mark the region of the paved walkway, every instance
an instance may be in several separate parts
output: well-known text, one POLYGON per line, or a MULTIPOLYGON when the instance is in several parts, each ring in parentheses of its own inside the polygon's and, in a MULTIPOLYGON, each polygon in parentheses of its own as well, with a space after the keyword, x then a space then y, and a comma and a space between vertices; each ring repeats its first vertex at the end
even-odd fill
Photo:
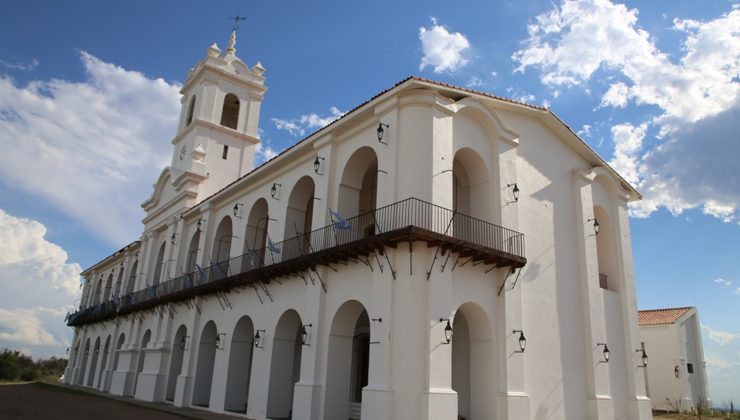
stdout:
POLYGON ((117 397, 84 387, 38 382, 34 383, 0 385, 0 419, 65 419, 76 420, 89 419, 93 420, 108 419, 166 420, 187 419, 223 420, 245 419, 245 416, 232 416, 214 413, 196 409, 176 407, 170 404, 142 402, 129 397, 117 397))

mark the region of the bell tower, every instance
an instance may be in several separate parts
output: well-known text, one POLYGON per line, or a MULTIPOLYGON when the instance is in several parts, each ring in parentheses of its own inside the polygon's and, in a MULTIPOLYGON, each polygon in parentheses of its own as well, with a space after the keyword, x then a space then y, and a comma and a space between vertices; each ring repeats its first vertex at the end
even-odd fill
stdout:
POLYGON ((260 108, 266 88, 264 84, 264 68, 259 62, 250 69, 236 54, 236 32, 232 31, 227 49, 223 53, 215 43, 207 49, 205 57, 190 70, 186 81, 181 90, 181 111, 177 134, 172 141, 174 147, 171 169, 174 179, 187 180, 191 191, 197 183, 197 203, 253 169, 253 159, 256 146, 259 142, 258 125, 260 108))

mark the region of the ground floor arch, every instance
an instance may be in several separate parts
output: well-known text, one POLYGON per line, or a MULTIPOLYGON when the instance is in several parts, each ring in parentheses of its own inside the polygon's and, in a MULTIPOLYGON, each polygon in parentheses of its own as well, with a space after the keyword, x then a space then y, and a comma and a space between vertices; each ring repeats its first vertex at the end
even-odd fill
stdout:
POLYGON ((92 353, 92 358, 87 380, 86 383, 87 386, 94 386, 95 379, 97 366, 100 350, 100 337, 98 337, 95 342, 94 347, 92 353))
POLYGON ((106 340, 101 350, 102 355, 101 360, 100 368, 97 376, 98 376, 97 382, 95 386, 99 388, 104 385, 105 379, 105 371, 107 363, 109 356, 109 352, 111 341, 111 335, 108 335, 106 340))
POLYGON ((295 310, 287 310, 280 318, 277 324, 272 344, 272 356, 268 394, 267 418, 292 418, 294 385, 300 378, 300 372, 302 349, 302 343, 300 337, 300 332, 302 325, 301 318, 295 310))
POLYGON ((456 311, 453 323, 451 374, 452 388, 458 395, 458 415, 466 419, 491 419, 496 417, 494 398, 491 397, 491 391, 496 390, 495 375, 495 350, 493 344, 491 329, 491 324, 486 313, 479 305, 472 303, 465 303, 456 311))
POLYGON ((217 328, 215 322, 209 321, 205 326, 201 334, 198 349, 192 400, 192 405, 207 407, 210 405, 210 397, 213 378, 213 371, 215 362, 216 348, 216 342, 218 335, 217 328))
POLYGON ((252 321, 248 316, 243 316, 236 324, 232 337, 229 357, 226 392, 224 406, 224 410, 246 414, 252 365, 254 342, 254 329, 252 321))
POLYGON ((165 399, 169 401, 173 401, 175 396, 176 391, 177 379, 182 370, 185 348, 187 341, 187 329, 185 325, 181 325, 176 332, 173 339, 167 386, 165 395, 165 399))
POLYGON ((138 356, 137 361, 137 367, 133 390, 133 394, 136 395, 136 391, 139 377, 144 368, 146 355, 145 351, 151 338, 151 330, 147 329, 143 335, 139 348, 138 356))
POLYGON ((329 342, 324 411, 324 418, 329 420, 360 419, 362 399, 362 389, 367 385, 368 381, 370 342, 370 330, 368 314, 364 306, 358 301, 352 300, 341 305, 333 319, 329 336, 329 342))
POLYGON ((86 371, 87 365, 90 349, 90 339, 88 338, 85 343, 83 350, 82 348, 83 356, 81 362, 79 375, 77 379, 76 383, 80 385, 84 384, 85 373, 86 371))

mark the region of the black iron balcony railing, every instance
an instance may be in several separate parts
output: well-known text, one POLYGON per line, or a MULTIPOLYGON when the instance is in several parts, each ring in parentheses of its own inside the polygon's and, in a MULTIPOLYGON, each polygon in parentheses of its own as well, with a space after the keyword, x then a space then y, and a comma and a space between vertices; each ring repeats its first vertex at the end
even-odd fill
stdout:
POLYGON ((398 242, 423 241, 489 264, 500 266, 521 267, 525 265, 523 234, 414 198, 408 199, 364 213, 346 220, 335 220, 332 224, 260 249, 248 251, 242 255, 203 267, 175 278, 76 312, 68 317, 68 325, 80 325, 155 307, 165 303, 181 301, 196 296, 228 290, 258 281, 266 282, 273 278, 294 274, 323 265, 367 255, 374 250, 384 250, 386 246, 395 247, 398 242))

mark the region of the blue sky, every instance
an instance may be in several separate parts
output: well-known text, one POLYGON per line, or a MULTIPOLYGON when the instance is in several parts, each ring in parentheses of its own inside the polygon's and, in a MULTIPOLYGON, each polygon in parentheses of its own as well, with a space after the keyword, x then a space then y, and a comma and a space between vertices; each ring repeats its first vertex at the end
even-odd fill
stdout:
POLYGON ((406 76, 417 75, 548 106, 643 193, 645 200, 632 206, 632 235, 639 308, 695 306, 699 309, 712 397, 717 402, 740 399, 740 172, 740 9, 737 1, 557 1, 533 2, 505 1, 471 2, 267 2, 221 1, 217 3, 188 1, 69 2, 29 1, 7 3, 0 17, 0 225, 0 346, 21 348, 39 358, 63 353, 72 335, 60 321, 78 295, 78 272, 139 237, 141 207, 161 169, 169 163, 179 104, 178 90, 188 71, 215 40, 224 49, 234 13, 248 17, 238 30, 237 53, 249 66, 262 62, 268 87, 260 121, 263 143, 259 158, 267 158, 406 76))

